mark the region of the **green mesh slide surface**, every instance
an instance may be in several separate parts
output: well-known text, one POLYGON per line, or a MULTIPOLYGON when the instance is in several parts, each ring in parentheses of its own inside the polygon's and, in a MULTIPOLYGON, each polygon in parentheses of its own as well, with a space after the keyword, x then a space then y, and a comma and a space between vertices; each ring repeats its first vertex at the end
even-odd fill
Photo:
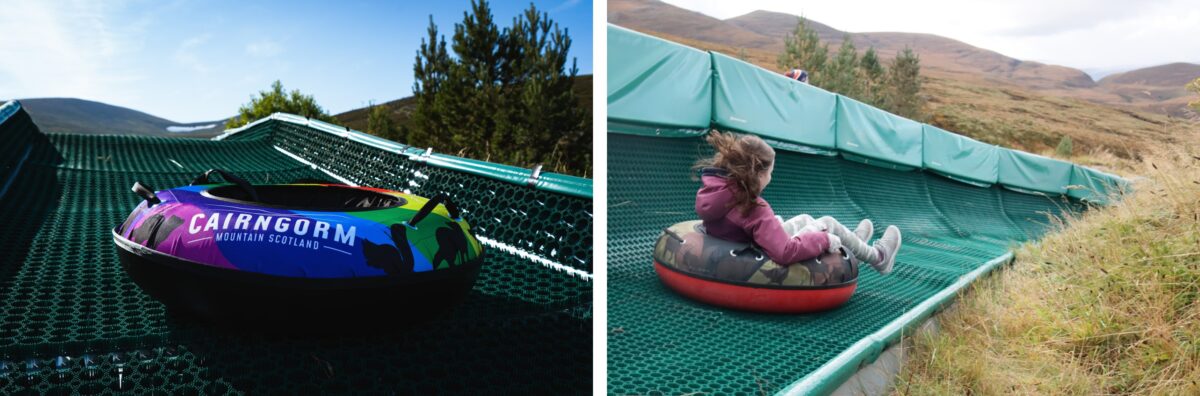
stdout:
POLYGON ((871 270, 864 270, 853 298, 843 307, 824 313, 799 315, 756 314, 717 308, 680 297, 661 284, 653 271, 651 252, 662 227, 695 218, 694 201, 699 182, 692 179, 691 163, 712 152, 700 138, 661 138, 609 133, 608 198, 608 392, 615 394, 754 394, 778 392, 817 369, 843 351, 990 260, 1006 254, 1014 244, 1042 235, 1053 227, 1050 216, 1085 208, 1068 199, 1017 193, 996 186, 985 188, 958 182, 920 170, 898 171, 832 157, 778 151, 773 181, 763 194, 777 213, 785 217, 805 213, 833 216, 849 225, 867 217, 875 221, 877 238, 887 225, 897 225, 904 231, 902 248, 893 273, 884 277, 871 270))
POLYGON ((27 114, 9 104, 0 115, 0 359, 0 394, 311 394, 580 393, 591 388, 591 180, 551 175, 541 176, 568 187, 505 181, 512 169, 480 170, 477 163, 444 156, 419 157, 398 144, 383 145, 355 132, 335 133, 276 115, 221 141, 115 136, 51 135, 40 133, 27 114), (294 335, 220 328, 167 314, 165 307, 142 292, 121 269, 110 232, 140 200, 128 189, 137 180, 160 189, 183 185, 208 168, 222 168, 261 184, 317 178, 401 190, 425 196, 447 193, 460 207, 490 251, 476 286, 460 307, 434 320, 402 328, 338 336, 294 335), (588 192, 561 193, 549 190, 585 188, 588 192), (85 365, 83 356, 95 356, 95 366, 85 365), (437 162, 457 162, 456 168, 438 166, 437 162))

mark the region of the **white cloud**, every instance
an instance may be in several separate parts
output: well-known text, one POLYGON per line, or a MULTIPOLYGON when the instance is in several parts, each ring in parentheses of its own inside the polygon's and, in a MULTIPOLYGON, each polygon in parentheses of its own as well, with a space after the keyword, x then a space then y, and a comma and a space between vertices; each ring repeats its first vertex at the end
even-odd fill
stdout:
POLYGON ((282 53, 283 49, 277 42, 270 40, 260 40, 246 45, 245 52, 249 55, 260 58, 270 58, 282 53))
POLYGON ((856 32, 899 31, 937 34, 1018 58, 1091 70, 1128 69, 1180 61, 1200 63, 1200 12, 1191 0, 1159 0, 1135 2, 1112 0, 1023 0, 1001 1, 973 0, 880 1, 835 1, 809 2, 754 0, 665 0, 671 4, 722 19, 734 17, 760 9, 801 15, 841 30, 856 32))
POLYGON ((554 13, 561 12, 572 8, 580 4, 581 4, 581 0, 566 0, 552 8, 549 12, 554 13))
POLYGON ((0 15, 0 59, 0 90, 6 97, 51 96, 65 96, 95 98, 106 96, 126 83, 142 79, 136 68, 119 67, 123 57, 139 45, 138 37, 145 24, 113 26, 107 15, 105 6, 91 2, 79 1, 66 3, 46 2, 16 2, 7 5, 0 15))

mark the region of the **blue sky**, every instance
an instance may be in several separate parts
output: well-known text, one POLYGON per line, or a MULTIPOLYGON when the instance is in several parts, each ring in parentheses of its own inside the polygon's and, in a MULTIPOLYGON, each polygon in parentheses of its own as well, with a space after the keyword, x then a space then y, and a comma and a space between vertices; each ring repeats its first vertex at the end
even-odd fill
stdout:
MULTIPOLYGON (((448 42, 470 1, 345 1, 329 2, 283 1, 109 1, 62 0, 5 3, 0 18, 0 98, 75 97, 127 107, 178 122, 208 121, 230 116, 255 93, 279 78, 288 90, 297 89, 313 96, 331 115, 363 106, 369 101, 383 102, 411 95, 412 64, 431 15, 448 42)), ((592 74, 592 2, 583 0, 531 1, 567 31, 573 39, 571 50, 582 74, 592 74)), ((511 19, 530 6, 530 1, 494 1, 490 4, 498 26, 511 26, 511 19)))

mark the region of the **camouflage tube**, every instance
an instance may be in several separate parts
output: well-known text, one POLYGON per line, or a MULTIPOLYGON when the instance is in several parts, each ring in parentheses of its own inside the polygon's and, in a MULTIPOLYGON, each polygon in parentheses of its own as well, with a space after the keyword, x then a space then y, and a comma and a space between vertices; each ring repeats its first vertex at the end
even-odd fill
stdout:
POLYGON ((816 258, 785 266, 774 262, 752 244, 731 242, 709 236, 704 232, 701 220, 680 222, 665 229, 656 243, 653 256, 656 271, 664 284, 684 296, 714 305, 735 309, 762 312, 791 313, 815 312, 835 308, 849 300, 855 290, 858 276, 858 261, 843 250, 837 253, 826 253, 816 258))

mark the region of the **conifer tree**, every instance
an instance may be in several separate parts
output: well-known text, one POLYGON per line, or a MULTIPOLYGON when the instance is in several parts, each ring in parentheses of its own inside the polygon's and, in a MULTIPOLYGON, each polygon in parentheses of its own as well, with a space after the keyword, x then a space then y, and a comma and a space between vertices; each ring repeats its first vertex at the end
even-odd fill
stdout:
POLYGON ((887 72, 888 92, 885 108, 898 115, 919 121, 923 118, 921 112, 924 105, 924 100, 920 94, 921 86, 919 56, 914 53, 911 48, 905 47, 895 58, 887 72))
POLYGON ((822 74, 825 68, 828 56, 828 44, 821 44, 816 31, 809 29, 805 17, 800 17, 796 26, 791 35, 785 37, 785 50, 777 57, 777 64, 781 70, 789 70, 797 67, 803 69, 808 73, 810 83, 819 85, 823 78, 822 74))
POLYGON ((488 2, 475 0, 461 22, 456 24, 450 47, 452 56, 431 20, 427 41, 423 41, 416 57, 414 94, 419 100, 410 129, 401 129, 411 145, 434 147, 438 150, 476 158, 528 167, 543 162, 555 171, 580 174, 590 173, 591 125, 586 110, 580 107, 572 88, 578 69, 568 55, 571 44, 570 34, 533 5, 512 20, 512 25, 502 30, 494 22, 488 2))
POLYGON ((584 111, 580 109, 572 87, 578 69, 573 61, 568 69, 567 63, 571 40, 566 31, 561 29, 544 13, 531 4, 521 17, 515 18, 508 35, 508 45, 521 56, 514 57, 509 65, 514 72, 510 90, 516 93, 510 97, 519 101, 512 105, 513 123, 508 129, 514 133, 513 138, 505 140, 515 146, 506 149, 516 155, 515 161, 525 163, 545 162, 552 153, 573 157, 584 154, 570 148, 581 143, 580 134, 590 136, 588 131, 582 131, 584 111))
POLYGON ((1069 158, 1073 153, 1073 144, 1072 139, 1068 136, 1063 136, 1060 141, 1056 148, 1055 152, 1058 157, 1062 158, 1069 158))
POLYGON ((413 95, 416 100, 416 108, 412 116, 413 129, 407 131, 404 143, 420 147, 430 145, 435 137, 448 136, 451 132, 450 126, 443 116, 447 109, 445 104, 437 99, 449 77, 451 60, 447 51, 444 36, 440 36, 431 15, 427 29, 428 37, 422 40, 414 64, 414 78, 413 95))
POLYGON ((859 65, 862 77, 860 83, 862 90, 862 100, 867 103, 877 107, 881 106, 883 102, 885 70, 878 60, 878 57, 873 47, 869 47, 860 60, 859 65))
POLYGON ((857 51, 851 37, 846 34, 836 55, 828 65, 820 86, 830 91, 837 92, 852 98, 861 99, 862 87, 859 75, 859 63, 857 51))
POLYGON ((446 137, 458 153, 488 160, 492 151, 488 144, 495 129, 494 115, 501 108, 499 87, 502 53, 502 39, 501 32, 495 23, 487 0, 473 1, 469 12, 464 12, 462 23, 456 24, 451 46, 457 58, 451 65, 449 80, 445 91, 448 95, 438 97, 445 103, 447 114, 442 114, 456 130, 446 137))

